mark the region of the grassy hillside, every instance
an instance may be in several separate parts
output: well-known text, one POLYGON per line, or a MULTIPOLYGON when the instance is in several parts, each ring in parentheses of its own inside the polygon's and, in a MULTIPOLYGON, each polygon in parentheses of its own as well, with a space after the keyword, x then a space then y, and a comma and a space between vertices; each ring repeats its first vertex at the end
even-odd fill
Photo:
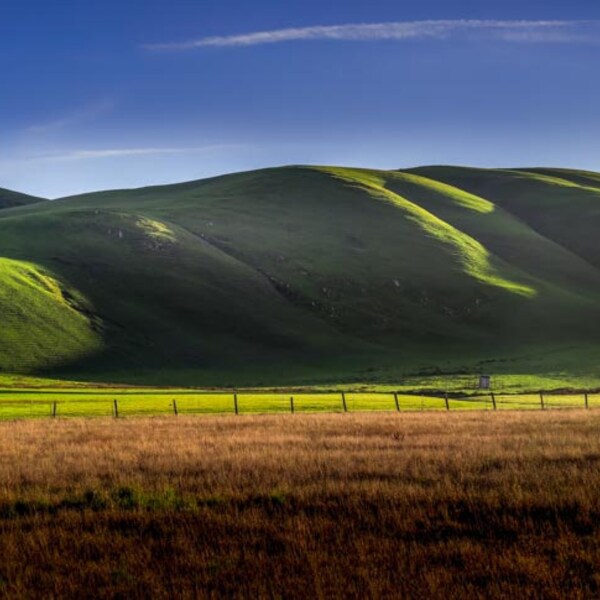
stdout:
POLYGON ((9 190, 0 188, 0 209, 10 208, 20 206, 42 202, 44 201, 44 199, 32 196, 9 190))
POLYGON ((163 384, 290 384, 338 381, 392 381, 403 375, 486 370, 509 373, 595 376, 600 336, 600 244, 593 236, 600 213, 600 174, 555 170, 484 170, 450 167, 431 167, 400 172, 326 167, 291 167, 238 174, 178 185, 97 193, 0 211, 0 255, 7 267, 0 269, 0 289, 8 289, 13 270, 25 265, 54 283, 52 302, 31 286, 0 296, 2 311, 28 306, 0 336, 0 371, 163 384), (43 333, 31 324, 44 323, 43 333))
POLYGON ((2 317, 2 328, 0 350, 0 363, 5 371, 30 370, 55 367, 76 361, 98 350, 102 344, 102 338, 94 323, 87 315, 87 303, 76 290, 67 288, 45 271, 32 264, 0 257, 0 313, 2 317))

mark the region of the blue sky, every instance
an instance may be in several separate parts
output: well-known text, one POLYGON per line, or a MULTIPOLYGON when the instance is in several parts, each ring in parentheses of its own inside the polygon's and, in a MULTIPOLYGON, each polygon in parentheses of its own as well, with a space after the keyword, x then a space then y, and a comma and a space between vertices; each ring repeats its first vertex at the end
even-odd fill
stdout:
POLYGON ((0 6, 0 186, 52 197, 92 190, 189 180, 222 173, 274 165, 320 163, 394 168, 435 163, 499 166, 558 165, 600 170, 600 3, 595 0, 504 0, 341 1, 223 0, 105 0, 101 2, 4 0, 0 6))

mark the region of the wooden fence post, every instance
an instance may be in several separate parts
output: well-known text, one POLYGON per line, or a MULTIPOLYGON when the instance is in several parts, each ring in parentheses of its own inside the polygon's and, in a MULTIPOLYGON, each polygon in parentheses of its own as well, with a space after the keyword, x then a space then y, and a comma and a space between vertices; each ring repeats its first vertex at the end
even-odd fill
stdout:
POLYGON ((545 409, 544 396, 543 392, 540 392, 540 399, 541 409, 543 410, 545 409))
POLYGON ((294 398, 292 395, 290 398, 290 404, 291 414, 294 414, 294 398))
POLYGON ((173 399, 173 407, 174 415, 177 416, 178 416, 178 412, 177 401, 176 399, 173 399))
POLYGON ((52 417, 55 418, 57 413, 57 403, 58 402, 54 401, 52 407, 52 417))
POLYGON ((238 400, 237 394, 234 394, 234 410, 236 415, 240 414, 239 413, 238 400))
POLYGON ((118 403, 117 399, 114 399, 113 402, 113 410, 114 418, 118 418, 119 416, 118 407, 118 403))
POLYGON ((584 397, 585 409, 589 409, 589 401, 588 394, 587 391, 584 395, 584 397))
POLYGON ((449 411, 450 409, 448 393, 446 391, 444 398, 445 398, 445 402, 446 410, 449 411))
POLYGON ((400 412, 400 406, 399 402, 398 393, 396 392, 394 392, 394 397, 396 409, 397 412, 400 412))
POLYGON ((497 410, 497 407, 495 393, 491 392, 491 401, 492 399, 493 410, 497 410))
POLYGON ((347 406, 345 393, 343 392, 341 393, 342 397, 342 401, 343 407, 344 412, 348 412, 347 406))

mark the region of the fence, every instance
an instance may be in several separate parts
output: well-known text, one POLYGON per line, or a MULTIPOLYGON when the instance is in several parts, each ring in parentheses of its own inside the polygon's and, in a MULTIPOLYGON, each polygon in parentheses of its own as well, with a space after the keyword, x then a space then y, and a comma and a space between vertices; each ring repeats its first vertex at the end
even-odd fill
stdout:
MULTIPOLYGON (((112 416, 116 418, 129 416, 158 415, 226 414, 315 413, 322 412, 337 413, 376 411, 394 412, 480 410, 498 411, 503 410, 545 410, 577 408, 584 409, 600 408, 600 392, 516 394, 495 393, 471 395, 437 394, 416 395, 398 392, 358 391, 336 392, 262 393, 258 392, 214 393, 180 392, 176 394, 160 393, 128 392, 117 395, 107 392, 100 394, 71 393, 75 398, 66 397, 60 392, 40 392, 41 398, 21 400, 17 397, 0 400, 0 419, 112 416)), ((11 392, 4 392, 2 396, 9 396, 11 392)))

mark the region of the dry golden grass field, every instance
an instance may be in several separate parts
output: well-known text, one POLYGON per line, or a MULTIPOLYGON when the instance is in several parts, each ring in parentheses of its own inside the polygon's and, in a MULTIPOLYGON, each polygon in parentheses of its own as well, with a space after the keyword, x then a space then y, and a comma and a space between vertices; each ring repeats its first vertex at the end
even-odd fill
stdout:
POLYGON ((37 420, 0 423, 0 595, 9 598, 221 598, 596 598, 600 596, 600 411, 556 411, 543 412, 297 415, 221 417, 37 420))

